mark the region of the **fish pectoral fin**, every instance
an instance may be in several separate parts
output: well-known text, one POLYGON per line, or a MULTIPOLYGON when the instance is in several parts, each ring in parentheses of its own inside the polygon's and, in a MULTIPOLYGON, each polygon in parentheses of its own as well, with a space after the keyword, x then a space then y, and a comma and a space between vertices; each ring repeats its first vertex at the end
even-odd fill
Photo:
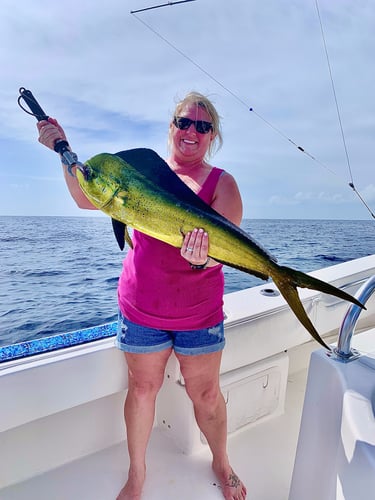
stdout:
POLYGON ((131 238, 128 231, 127 226, 126 224, 122 222, 112 218, 112 220, 111 218, 113 230, 116 238, 116 240, 121 250, 123 250, 125 246, 125 240, 132 249, 134 247, 133 246, 131 238))
POLYGON ((128 230, 128 226, 126 224, 125 227, 125 239, 130 248, 133 249, 133 245, 131 237, 128 230))
POLYGON ((317 331, 312 323, 305 310, 298 294, 298 292, 295 286, 283 279, 279 281, 278 279, 274 277, 274 281, 278 288, 280 292, 298 319, 307 330, 314 339, 321 345, 330 351, 332 349, 326 344, 317 331))

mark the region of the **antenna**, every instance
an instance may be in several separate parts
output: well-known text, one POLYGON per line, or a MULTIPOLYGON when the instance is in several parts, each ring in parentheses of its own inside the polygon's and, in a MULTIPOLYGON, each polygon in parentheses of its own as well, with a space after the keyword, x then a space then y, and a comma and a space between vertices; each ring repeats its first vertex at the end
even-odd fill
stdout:
POLYGON ((135 10, 130 11, 131 14, 133 14, 146 11, 155 9, 167 6, 171 6, 179 4, 181 4, 189 2, 195 1, 197 0, 181 0, 179 1, 170 1, 166 3, 153 6, 135 10))

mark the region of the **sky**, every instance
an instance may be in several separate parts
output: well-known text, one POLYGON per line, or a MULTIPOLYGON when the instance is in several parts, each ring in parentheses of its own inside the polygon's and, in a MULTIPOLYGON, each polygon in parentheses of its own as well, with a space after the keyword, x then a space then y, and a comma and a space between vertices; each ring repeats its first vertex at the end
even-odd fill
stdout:
POLYGON ((158 4, 152 0, 87 0, 56 2, 41 0, 2 0, 0 7, 0 152, 0 215, 92 216, 93 212, 78 209, 68 194, 57 154, 37 143, 36 119, 22 111, 16 103, 20 86, 31 90, 47 114, 58 119, 64 128, 73 149, 82 162, 99 153, 142 147, 152 148, 166 158, 168 126, 177 100, 193 89, 211 97, 222 119, 224 145, 210 162, 230 172, 236 179, 242 196, 245 218, 370 219, 370 215, 348 184, 351 180, 374 213, 375 209, 375 101, 374 97, 375 81, 375 1, 369 0, 308 0, 197 0, 184 4, 163 7, 134 15, 130 11, 158 4), (335 91, 334 96, 317 9, 318 4, 335 91), (348 164, 335 103, 336 96, 349 160, 348 164))

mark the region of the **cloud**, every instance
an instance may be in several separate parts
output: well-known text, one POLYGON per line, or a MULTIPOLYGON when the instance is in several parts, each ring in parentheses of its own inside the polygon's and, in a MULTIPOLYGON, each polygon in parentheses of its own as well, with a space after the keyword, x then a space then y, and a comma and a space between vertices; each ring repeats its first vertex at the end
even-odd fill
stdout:
POLYGON ((280 195, 273 195, 269 197, 268 202, 272 205, 279 205, 283 206, 294 205, 302 205, 307 202, 312 203, 324 203, 328 205, 337 205, 350 202, 349 196, 345 197, 340 193, 330 193, 321 191, 319 192, 302 192, 300 191, 290 196, 280 195))
POLYGON ((363 198, 368 202, 375 202, 375 184, 370 184, 364 187, 360 192, 363 198))

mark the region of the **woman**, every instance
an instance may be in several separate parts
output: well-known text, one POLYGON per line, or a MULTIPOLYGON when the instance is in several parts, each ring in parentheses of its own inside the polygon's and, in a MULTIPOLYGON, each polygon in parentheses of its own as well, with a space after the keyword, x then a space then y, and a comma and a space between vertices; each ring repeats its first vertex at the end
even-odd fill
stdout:
MULTIPOLYGON (((232 469, 226 452, 227 432, 226 406, 219 386, 219 373, 222 351, 224 347, 223 308, 224 278, 221 265, 208 257, 209 236, 202 228, 196 228, 181 239, 181 249, 177 249, 137 231, 133 231, 133 249, 129 251, 125 259, 118 289, 119 305, 119 328, 116 345, 125 353, 129 377, 129 386, 124 409, 130 463, 128 479, 117 500, 140 500, 145 477, 145 455, 154 419, 156 396, 162 384, 167 361, 173 349, 179 362, 187 393, 193 402, 196 420, 210 447, 213 456, 212 467, 220 483, 225 500, 242 500, 246 498, 246 489, 232 469)), ((239 225, 242 217, 242 202, 236 182, 231 175, 210 165, 206 159, 222 142, 218 112, 208 98, 193 91, 177 104, 169 129, 170 156, 167 161, 171 169, 200 197, 233 223, 239 225)), ((56 140, 66 140, 64 132, 54 119, 38 123, 40 142, 52 149, 56 140)), ((70 193, 80 208, 95 209, 80 190, 77 180, 68 174, 65 168, 64 173, 70 193)))

